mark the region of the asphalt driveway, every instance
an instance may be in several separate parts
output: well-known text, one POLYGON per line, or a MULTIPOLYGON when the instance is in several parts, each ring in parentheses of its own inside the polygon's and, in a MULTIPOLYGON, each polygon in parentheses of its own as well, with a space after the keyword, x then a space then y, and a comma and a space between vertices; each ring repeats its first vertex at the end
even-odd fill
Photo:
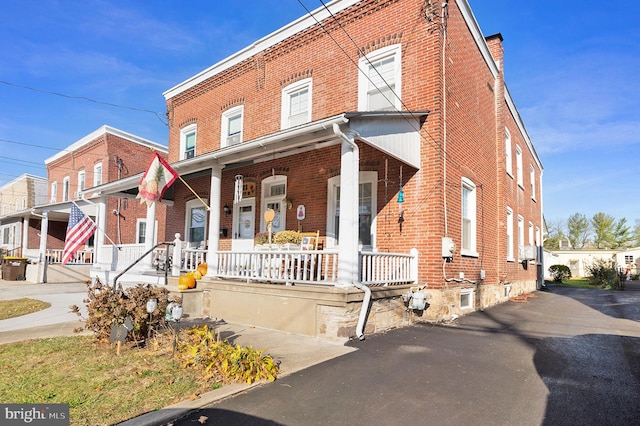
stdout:
POLYGON ((349 343, 359 350, 306 369, 195 411, 172 424, 177 425, 207 424, 294 425, 381 425, 404 424, 440 425, 640 425, 640 290, 632 285, 622 292, 588 290, 554 287, 523 303, 511 302, 463 317, 448 325, 415 325, 349 343))

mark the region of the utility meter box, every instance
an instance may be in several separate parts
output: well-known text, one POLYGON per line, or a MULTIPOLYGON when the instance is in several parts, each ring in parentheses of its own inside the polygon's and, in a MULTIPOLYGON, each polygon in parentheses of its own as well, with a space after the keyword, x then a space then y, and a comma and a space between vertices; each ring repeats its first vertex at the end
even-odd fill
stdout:
POLYGON ((443 237, 442 240, 442 257, 445 258, 453 258, 453 255, 455 251, 455 244, 452 239, 453 238, 447 237, 443 237))

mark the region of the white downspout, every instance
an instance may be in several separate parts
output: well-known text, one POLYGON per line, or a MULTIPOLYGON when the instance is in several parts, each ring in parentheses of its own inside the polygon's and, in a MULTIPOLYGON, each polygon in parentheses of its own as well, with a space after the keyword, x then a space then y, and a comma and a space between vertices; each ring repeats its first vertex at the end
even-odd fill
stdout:
MULTIPOLYGON (((363 330, 371 298, 371 290, 366 286, 359 282, 358 273, 358 261, 356 261, 356 268, 351 267, 347 268, 343 267, 338 270, 339 277, 338 281, 343 285, 352 285, 361 290, 365 293, 356 329, 356 334, 360 341, 365 339, 363 330)), ((356 211, 358 210, 357 199, 359 169, 359 149, 354 140, 353 136, 349 136, 342 132, 338 124, 334 122, 333 127, 334 133, 351 149, 353 156, 352 164, 342 168, 341 175, 348 168, 354 175, 355 189, 356 211)), ((350 238, 343 238, 339 246, 339 255, 338 259, 343 261, 342 265, 346 264, 345 260, 350 258, 353 254, 355 246, 356 257, 359 258, 357 244, 357 222, 354 230, 355 235, 350 238)), ((352 230, 350 226, 340 226, 341 232, 343 236, 352 230)), ((343 211, 340 216, 341 220, 346 219, 346 216, 343 211)), ((341 191, 341 198, 345 193, 345 191, 341 191)), ((341 208, 345 207, 342 201, 341 199, 341 208)), ((343 158, 345 156, 343 147, 343 158)))

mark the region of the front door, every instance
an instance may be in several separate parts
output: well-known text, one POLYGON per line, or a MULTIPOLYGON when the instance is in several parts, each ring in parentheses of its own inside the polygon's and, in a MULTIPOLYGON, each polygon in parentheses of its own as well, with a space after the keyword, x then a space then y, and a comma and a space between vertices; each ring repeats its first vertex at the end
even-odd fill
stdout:
POLYGON ((253 250, 255 231, 255 198, 247 198, 234 205, 232 245, 232 251, 248 251, 253 250))

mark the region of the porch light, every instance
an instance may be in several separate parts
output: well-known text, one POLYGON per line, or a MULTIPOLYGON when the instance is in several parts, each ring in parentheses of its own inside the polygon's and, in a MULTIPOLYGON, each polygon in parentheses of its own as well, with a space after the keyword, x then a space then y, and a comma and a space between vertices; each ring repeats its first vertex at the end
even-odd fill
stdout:
POLYGON ((404 193, 402 189, 402 185, 400 185, 400 189, 398 193, 397 203, 403 203, 404 201, 404 193))
POLYGON ((230 215, 231 213, 231 209, 228 205, 224 205, 223 208, 223 212, 224 210, 225 215, 230 215))

